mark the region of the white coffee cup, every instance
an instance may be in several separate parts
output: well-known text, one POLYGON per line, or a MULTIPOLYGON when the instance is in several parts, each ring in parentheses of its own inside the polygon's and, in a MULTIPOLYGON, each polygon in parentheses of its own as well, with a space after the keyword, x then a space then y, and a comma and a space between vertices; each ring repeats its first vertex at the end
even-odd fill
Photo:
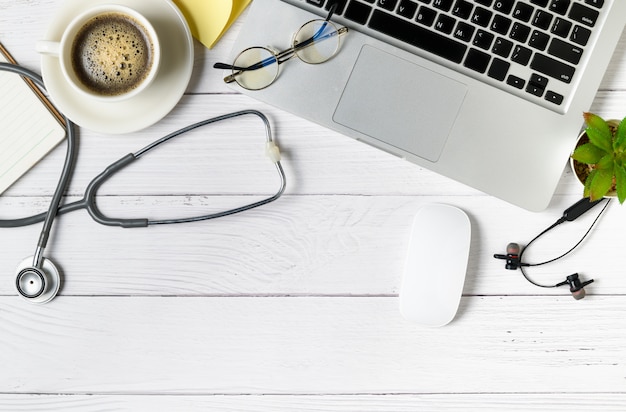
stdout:
MULTIPOLYGON (((94 6, 72 19, 64 30, 60 40, 42 40, 37 43, 36 48, 38 53, 58 57, 61 71, 66 81, 81 94, 93 98, 112 102, 131 98, 147 88, 157 75, 161 53, 159 39, 153 26, 142 14, 128 7, 110 4, 94 6), (147 38, 147 43, 139 46, 135 43, 129 43, 131 36, 115 36, 112 29, 109 34, 110 22, 116 19, 118 23, 122 20, 132 22, 136 30, 126 30, 130 33, 143 33, 142 38, 147 38), (95 26, 96 22, 106 29, 106 33, 100 41, 93 40, 89 42, 75 41, 79 38, 84 39, 88 31, 95 26), (77 51, 83 49, 90 57, 85 57, 77 51), (135 58, 143 53, 149 53, 144 58, 135 58), (108 21, 109 26, 102 26, 104 19, 108 21), (135 62, 135 67, 127 63, 131 61, 135 62), (147 64, 142 64, 142 60, 148 60, 147 64), (88 43, 92 47, 84 47, 88 43)), ((94 33, 90 38, 96 38, 94 33)))

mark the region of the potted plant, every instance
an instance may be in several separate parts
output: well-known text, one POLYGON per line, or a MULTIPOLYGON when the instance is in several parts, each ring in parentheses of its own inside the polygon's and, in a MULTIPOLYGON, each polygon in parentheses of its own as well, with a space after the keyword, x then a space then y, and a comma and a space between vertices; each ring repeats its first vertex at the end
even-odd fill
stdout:
POLYGON ((607 121, 595 114, 587 112, 583 114, 587 127, 580 137, 572 156, 572 167, 579 180, 584 184, 584 196, 594 201, 606 196, 616 196, 621 204, 626 200, 626 117, 622 121, 616 120, 607 121))

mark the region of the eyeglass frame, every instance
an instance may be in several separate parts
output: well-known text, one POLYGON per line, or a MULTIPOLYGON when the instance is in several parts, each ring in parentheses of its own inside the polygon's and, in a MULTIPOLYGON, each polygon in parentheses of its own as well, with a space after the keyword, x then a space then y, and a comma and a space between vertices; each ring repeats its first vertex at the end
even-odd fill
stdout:
MULTIPOLYGON (((302 61, 308 64, 321 64, 326 62, 337 54, 340 44, 337 49, 328 59, 318 63, 308 62, 302 59, 297 53, 298 50, 308 47, 321 39, 315 39, 316 35, 297 45, 293 45, 290 48, 280 52, 277 52, 267 47, 258 46, 254 46, 247 48, 240 52, 234 60, 249 50, 256 49, 263 49, 268 51, 272 54, 272 58, 267 58, 248 67, 238 67, 231 64, 220 63, 220 62, 215 63, 213 67, 217 69, 224 69, 237 70, 237 72, 232 73, 224 78, 224 82, 229 84, 236 81, 236 76, 240 75, 242 72, 256 70, 269 65, 268 59, 270 59, 279 66, 296 56, 302 61)), ((307 25, 313 22, 322 21, 331 25, 336 31, 325 36, 341 36, 348 33, 349 29, 343 25, 339 28, 330 20, 337 7, 335 2, 330 8, 326 19, 314 19, 305 23, 294 33, 294 37, 307 25)), ((249 90, 261 90, 273 84, 278 77, 279 72, 278 69, 276 75, 266 86, 256 89, 245 89, 249 90)), ((241 87, 245 87, 238 83, 241 87)))

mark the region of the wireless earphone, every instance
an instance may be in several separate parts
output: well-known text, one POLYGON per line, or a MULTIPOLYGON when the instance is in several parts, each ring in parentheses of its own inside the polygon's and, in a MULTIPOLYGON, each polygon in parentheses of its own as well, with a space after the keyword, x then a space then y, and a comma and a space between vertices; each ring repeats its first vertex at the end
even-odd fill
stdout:
POLYGON ((602 202, 602 200, 592 202, 588 198, 584 198, 565 210, 561 218, 530 241, 523 250, 518 243, 508 243, 506 250, 506 254, 494 254, 494 258, 506 260, 505 268, 509 270, 515 270, 520 269, 525 279, 536 286, 544 288, 552 288, 569 285, 571 293, 575 300, 579 300, 585 297, 585 292, 584 287, 595 281, 593 279, 581 281, 578 273, 571 274, 563 281, 553 285, 548 285, 537 283, 529 277, 524 269, 525 267, 545 265, 553 262, 562 258, 570 253, 583 242, 607 207, 610 200, 606 201, 604 206, 587 231, 579 241, 570 249, 562 255, 544 262, 538 263, 528 263, 522 262, 522 256, 524 252, 533 242, 552 229, 564 222, 569 221, 573 221, 595 206, 602 202))

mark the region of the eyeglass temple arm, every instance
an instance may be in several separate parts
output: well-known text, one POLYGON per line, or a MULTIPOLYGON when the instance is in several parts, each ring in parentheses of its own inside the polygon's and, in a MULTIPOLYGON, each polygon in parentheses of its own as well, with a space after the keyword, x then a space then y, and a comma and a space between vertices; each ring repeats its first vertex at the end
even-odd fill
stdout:
POLYGON ((338 31, 326 34, 326 36, 318 37, 321 30, 309 39, 291 48, 281 52, 274 56, 267 58, 260 62, 251 65, 247 67, 243 67, 219 62, 215 63, 213 67, 217 69, 234 70, 235 72, 225 77, 224 80, 227 83, 231 83, 235 81, 235 77, 246 71, 258 70, 275 62, 281 64, 290 59, 296 51, 307 47, 316 42, 337 35, 341 36, 345 34, 350 30, 346 27, 341 27, 338 31))
MULTIPOLYGON (((235 70, 237 71, 224 78, 225 83, 231 83, 235 81, 235 77, 245 71, 257 70, 271 64, 275 61, 280 64, 292 57, 297 50, 307 47, 316 41, 337 35, 342 35, 348 32, 348 27, 342 27, 336 32, 332 32, 322 37, 318 37, 323 31, 327 25, 323 25, 311 38, 289 49, 279 53, 273 57, 267 58, 262 61, 247 67, 236 66, 219 62, 215 63, 213 67, 216 69, 235 70)), ((338 5, 335 1, 330 7, 329 12, 324 21, 329 22, 335 12, 338 5)))
POLYGON ((235 81, 235 77, 245 71, 257 70, 267 66, 274 63, 277 59, 279 64, 283 62, 278 58, 283 54, 281 53, 275 56, 269 57, 259 62, 253 64, 247 67, 243 67, 222 63, 215 63, 213 67, 217 69, 223 69, 237 71, 224 78, 225 83, 231 83, 235 81))

